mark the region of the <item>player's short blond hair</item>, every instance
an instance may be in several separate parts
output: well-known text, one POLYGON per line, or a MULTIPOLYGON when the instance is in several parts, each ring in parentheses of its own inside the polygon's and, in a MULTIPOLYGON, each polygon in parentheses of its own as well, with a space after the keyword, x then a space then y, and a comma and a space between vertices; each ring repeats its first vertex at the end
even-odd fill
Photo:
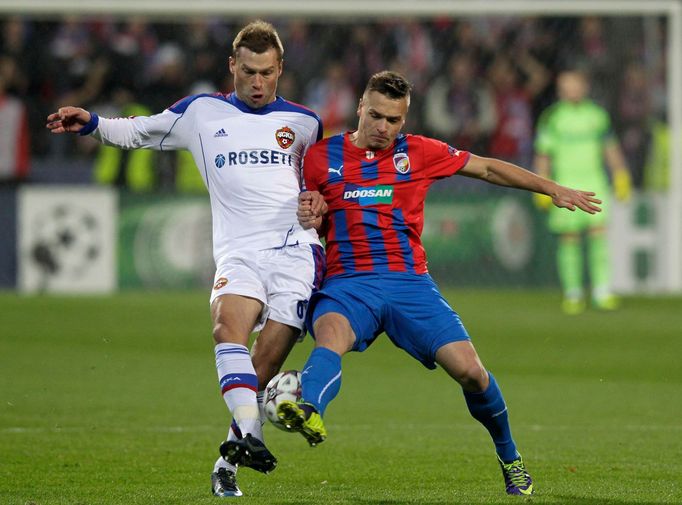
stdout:
POLYGON ((244 47, 256 53, 261 54, 273 47, 276 51, 280 62, 282 61, 284 51, 283 46, 278 34, 273 25, 262 20, 257 20, 250 23, 241 29, 235 38, 232 45, 233 52, 231 56, 236 57, 237 51, 240 47, 244 47))

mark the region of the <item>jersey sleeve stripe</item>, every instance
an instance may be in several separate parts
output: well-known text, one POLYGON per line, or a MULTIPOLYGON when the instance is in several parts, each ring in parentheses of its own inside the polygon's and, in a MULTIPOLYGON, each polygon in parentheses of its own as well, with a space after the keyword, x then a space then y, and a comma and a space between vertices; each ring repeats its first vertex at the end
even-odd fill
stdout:
POLYGON ((292 112, 298 112, 305 115, 312 117, 316 119, 320 125, 320 131, 322 130, 322 126, 321 121, 319 115, 310 109, 300 104, 283 99, 282 98, 281 104, 277 102, 277 110, 292 112))
POLYGON ((200 98, 206 97, 211 98, 217 99, 224 102, 230 102, 225 95, 221 93, 204 93, 202 94, 190 95, 179 100, 169 107, 168 109, 175 113, 182 114, 185 112, 191 103, 200 98))
POLYGON ((171 133, 173 129, 177 123, 182 117, 184 114, 184 110, 181 114, 179 112, 177 117, 167 132, 163 137, 159 143, 159 150, 163 152, 163 144, 166 139, 171 133))
POLYGON ((210 183, 206 161, 205 148, 204 150, 203 140, 201 134, 199 134, 198 137, 199 139, 203 165, 204 174, 205 176, 206 186, 209 191, 211 190, 210 183))

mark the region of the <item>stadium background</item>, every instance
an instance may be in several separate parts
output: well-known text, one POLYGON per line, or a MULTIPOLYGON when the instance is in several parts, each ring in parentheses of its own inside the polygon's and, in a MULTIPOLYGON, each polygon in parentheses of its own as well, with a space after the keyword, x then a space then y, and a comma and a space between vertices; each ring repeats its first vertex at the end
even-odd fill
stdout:
MULTIPOLYGON (((682 503, 681 369, 682 171, 680 145, 682 118, 682 5, 676 1, 436 1, 254 2, 199 0, 132 1, 0 0, 0 73, 11 97, 27 109, 31 164, 25 177, 4 176, 0 193, 0 502, 13 505, 88 504, 216 503, 208 488, 208 473, 227 422, 212 366, 207 295, 211 274, 209 207, 186 159, 173 155, 121 159, 87 139, 46 135, 44 116, 60 104, 76 103, 109 115, 157 111, 191 92, 230 88, 225 63, 236 28, 257 15, 275 23, 285 43, 285 71, 279 93, 321 111, 330 130, 354 125, 355 98, 368 74, 387 66, 402 69, 417 86, 408 129, 461 144, 445 111, 462 115, 477 107, 447 100, 455 80, 448 70, 451 57, 467 55, 475 88, 494 97, 505 75, 518 74, 517 86, 534 90, 514 94, 515 151, 500 156, 527 164, 537 113, 553 99, 553 77, 564 64, 579 63, 593 72, 595 97, 608 108, 630 161, 637 192, 633 201, 617 210, 612 227, 615 285, 626 295, 622 309, 612 315, 589 311, 576 318, 561 315, 552 241, 529 197, 456 177, 440 184, 430 193, 425 234, 432 272, 465 322, 484 361, 503 384, 515 434, 538 487, 534 503, 595 505, 682 503), (124 163, 146 168, 130 180, 111 180, 111 170, 124 163)), ((282 464, 272 476, 240 472, 244 504, 387 504, 507 503, 486 433, 469 417, 459 393, 442 373, 428 373, 381 338, 370 351, 344 359, 344 387, 326 417, 331 438, 315 451, 268 425, 265 436, 282 464)), ((495 154, 494 124, 474 137, 477 154, 495 154)), ((312 345, 309 338, 295 348, 286 366, 299 369, 312 345)))
MULTIPOLYGON (((204 192, 192 162, 184 153, 122 153, 99 147, 94 141, 70 136, 50 136, 44 126, 44 117, 61 104, 78 104, 107 116, 159 112, 187 94, 230 90, 231 80, 225 69, 231 39, 252 11, 276 24, 285 44, 285 72, 278 87, 281 95, 320 112, 329 135, 353 126, 356 100, 369 74, 384 68, 398 68, 416 85, 406 131, 433 135, 461 148, 531 166, 535 122, 540 112, 555 99, 554 78, 560 69, 573 65, 586 69, 592 77, 592 96, 609 110, 630 166, 637 195, 628 205, 617 206, 611 229, 615 290, 625 294, 682 291, 681 158, 675 138, 680 138, 680 80, 678 2, 541 2, 479 2, 425 2, 417 7, 402 3, 328 2, 315 7, 297 1, 272 9, 277 3, 263 2, 250 10, 240 2, 202 2, 189 8, 178 2, 140 2, 94 3, 75 10, 70 2, 33 3, 21 6, 0 3, 2 31, 0 59, 5 89, 25 107, 30 145, 28 167, 17 177, 5 170, 2 196, 4 235, 0 265, 0 285, 31 291, 68 289, 69 284, 91 291, 98 289, 81 278, 91 272, 113 269, 111 282, 99 282, 100 290, 147 287, 201 287, 210 283, 210 220, 204 192), (91 266, 77 269, 58 266, 65 251, 35 250, 45 242, 60 243, 43 230, 18 229, 21 212, 20 189, 43 184, 99 185, 114 188, 118 212, 111 265, 101 263, 105 256, 79 251, 76 239, 71 247, 91 266)), ((455 177, 438 184, 430 194, 424 238, 430 253, 430 269, 438 281, 460 286, 557 286, 553 237, 544 229, 544 216, 532 207, 530 196, 455 177)), ((44 203, 40 221, 65 209, 44 203)), ((53 234, 64 226, 56 217, 53 234)))

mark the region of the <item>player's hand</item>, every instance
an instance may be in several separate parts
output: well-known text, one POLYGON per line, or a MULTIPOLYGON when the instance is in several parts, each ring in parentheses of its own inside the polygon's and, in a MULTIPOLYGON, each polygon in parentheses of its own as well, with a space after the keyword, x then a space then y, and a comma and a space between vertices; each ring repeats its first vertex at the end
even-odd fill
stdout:
POLYGON ((328 207, 321 194, 316 191, 307 191, 301 193, 299 196, 297 215, 299 222, 304 229, 314 228, 318 229, 322 226, 323 215, 328 211, 328 207))
POLYGON ((554 205, 560 208, 565 208, 572 211, 579 209, 590 214, 595 214, 602 211, 600 205, 602 201, 596 198, 594 192, 576 190, 559 185, 557 185, 552 197, 552 201, 554 205))
POLYGON ((534 204, 539 210, 546 211, 549 209, 552 204, 552 199, 550 196, 540 193, 533 193, 533 200, 534 204))
POLYGON ((617 200, 624 202, 626 202, 630 200, 632 192, 632 187, 631 178, 629 174, 626 170, 619 170, 614 173, 613 178, 613 186, 614 194, 617 200))
POLYGON ((315 215, 322 216, 328 212, 328 206, 322 195, 317 191, 308 191, 306 198, 311 198, 311 210, 315 215))
POLYGON ((60 108, 57 112, 50 114, 47 118, 47 122, 46 126, 51 132, 56 134, 69 132, 74 133, 80 132, 85 125, 91 120, 91 114, 87 111, 81 108, 68 106, 60 108))

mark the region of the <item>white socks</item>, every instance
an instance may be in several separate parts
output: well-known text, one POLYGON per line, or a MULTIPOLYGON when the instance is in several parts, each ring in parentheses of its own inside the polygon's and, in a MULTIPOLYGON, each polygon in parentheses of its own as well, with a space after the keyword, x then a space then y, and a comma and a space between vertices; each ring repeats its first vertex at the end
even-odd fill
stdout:
POLYGON ((263 438, 259 407, 257 402, 258 380, 247 348, 243 345, 222 343, 215 346, 216 367, 222 394, 225 401, 242 436, 249 433, 260 440, 263 438))

